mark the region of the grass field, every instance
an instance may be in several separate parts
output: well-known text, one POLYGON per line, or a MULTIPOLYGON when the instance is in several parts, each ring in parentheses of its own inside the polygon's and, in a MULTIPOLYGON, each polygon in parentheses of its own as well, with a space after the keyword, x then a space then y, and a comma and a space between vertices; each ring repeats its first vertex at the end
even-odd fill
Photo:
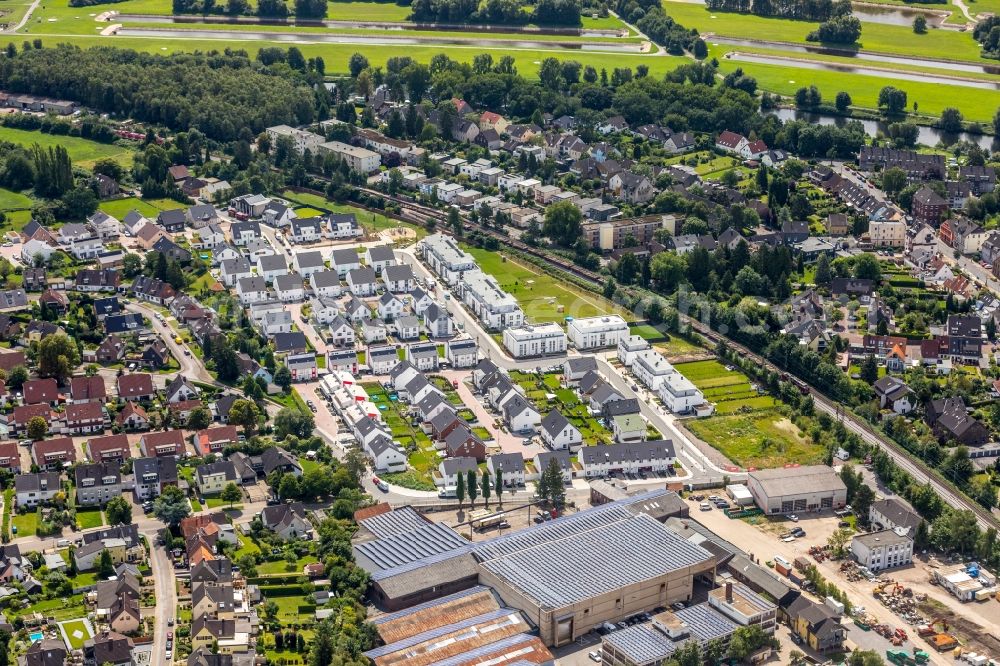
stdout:
POLYGON ((26 607, 15 610, 7 609, 9 615, 22 616, 37 612, 47 617, 53 618, 57 621, 78 619, 85 614, 83 602, 83 596, 79 594, 64 598, 45 599, 26 607))
POLYGON ((140 199, 130 197, 128 198, 104 201, 99 204, 99 209, 121 221, 131 210, 136 210, 141 214, 149 219, 155 219, 161 210, 147 202, 140 199))
POLYGON ((483 271, 495 277, 501 288, 513 295, 521 306, 527 319, 533 323, 562 322, 568 316, 580 318, 616 313, 630 320, 631 314, 597 294, 586 292, 556 278, 509 259, 503 253, 468 247, 467 251, 476 259, 479 266, 483 271))
MULTIPOLYGON (((751 38, 807 44, 806 36, 817 27, 818 22, 762 17, 749 14, 709 11, 704 5, 668 0, 664 3, 665 11, 677 21, 688 28, 697 28, 700 32, 740 38, 751 38)), ((970 33, 945 30, 929 30, 925 35, 915 35, 910 27, 867 22, 862 23, 862 35, 858 43, 859 48, 868 51, 933 58, 987 62, 980 57, 980 48, 970 33)))
POLYGON ((30 208, 33 203, 32 199, 27 196, 20 193, 5 189, 0 188, 0 210, 9 210, 30 208))
POLYGON ((716 404, 716 413, 722 415, 742 411, 771 408, 777 406, 777 400, 771 396, 758 394, 744 374, 736 370, 727 370, 725 366, 716 360, 707 360, 676 364, 675 368, 702 391, 707 401, 716 404))
POLYGON ((16 530, 18 537, 35 535, 38 525, 39 519, 38 510, 12 516, 12 525, 16 530))
POLYGON ((63 628, 70 643, 71 649, 82 649, 85 641, 93 636, 86 623, 81 619, 77 619, 60 623, 63 628))
POLYGON ((808 441, 794 424, 776 409, 765 409, 748 413, 732 414, 718 414, 711 417, 686 422, 686 426, 699 438, 716 448, 734 463, 748 469, 780 467, 787 464, 813 464, 823 462, 824 450, 808 441))
POLYGON ((78 508, 76 512, 76 521, 79 528, 84 530, 99 527, 105 524, 102 512, 99 508, 78 508))
POLYGON ((36 131, 31 131, 5 127, 0 127, 0 141, 7 141, 27 146, 37 144, 44 148, 62 146, 66 148, 74 164, 83 165, 89 165, 101 158, 110 158, 124 165, 130 164, 132 151, 125 147, 113 144, 104 144, 77 137, 52 135, 36 131))
MULTIPOLYGON (((298 559, 294 566, 290 570, 288 563, 284 559, 275 561, 265 562, 257 565, 257 570, 259 575, 282 574, 293 572, 302 572, 303 567, 307 564, 319 561, 313 555, 308 555, 298 559)), ((300 601, 302 597, 297 597, 300 601)))

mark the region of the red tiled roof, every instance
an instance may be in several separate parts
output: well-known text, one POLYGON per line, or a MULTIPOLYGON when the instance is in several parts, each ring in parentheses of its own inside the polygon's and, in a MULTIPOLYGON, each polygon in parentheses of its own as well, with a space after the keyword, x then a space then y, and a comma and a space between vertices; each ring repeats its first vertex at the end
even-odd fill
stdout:
POLYGON ((0 353, 0 369, 3 369, 9 372, 13 368, 19 365, 27 367, 27 361, 24 352, 18 351, 14 351, 12 352, 4 352, 0 353))
POLYGON ((105 414, 102 404, 97 402, 90 402, 86 403, 79 403, 68 405, 65 412, 66 422, 71 423, 77 421, 90 421, 103 420, 105 414))
POLYGON ((95 462, 99 462, 109 457, 118 457, 119 452, 122 458, 127 459, 132 457, 128 439, 125 434, 114 434, 112 435, 95 437, 88 440, 87 446, 90 459, 95 462))
POLYGON ((118 377, 117 381, 119 396, 124 398, 150 395, 155 393, 153 385, 152 376, 146 373, 135 373, 124 375, 118 377))
POLYGON ((87 377, 72 377, 70 385, 70 395, 73 400, 101 399, 107 397, 106 385, 102 376, 98 375, 87 377))
POLYGON ((24 400, 25 404, 30 405, 45 403, 50 403, 58 400, 59 396, 58 385, 55 379, 51 378, 31 380, 24 383, 23 388, 24 400))
POLYGON ((36 404, 34 405, 23 405, 14 408, 13 415, 13 422, 19 426, 23 426, 27 424, 29 420, 35 416, 43 416, 48 424, 52 419, 52 410, 48 404, 36 404))

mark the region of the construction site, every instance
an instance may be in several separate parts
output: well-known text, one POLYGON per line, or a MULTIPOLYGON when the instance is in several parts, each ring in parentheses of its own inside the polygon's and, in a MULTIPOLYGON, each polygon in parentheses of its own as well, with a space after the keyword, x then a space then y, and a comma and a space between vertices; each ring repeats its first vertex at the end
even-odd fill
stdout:
POLYGON ((721 530, 749 550, 766 555, 775 571, 807 591, 815 591, 806 573, 812 566, 830 584, 835 586, 850 599, 848 640, 863 649, 877 649, 890 664, 952 663, 953 659, 984 665, 1000 658, 1000 611, 993 576, 973 563, 944 562, 925 555, 916 555, 911 564, 877 573, 860 566, 847 555, 837 559, 828 543, 831 535, 842 526, 841 517, 833 515, 801 516, 795 526, 803 530, 796 537, 791 522, 760 517, 732 521, 721 513, 707 512, 696 517, 710 526, 721 530))

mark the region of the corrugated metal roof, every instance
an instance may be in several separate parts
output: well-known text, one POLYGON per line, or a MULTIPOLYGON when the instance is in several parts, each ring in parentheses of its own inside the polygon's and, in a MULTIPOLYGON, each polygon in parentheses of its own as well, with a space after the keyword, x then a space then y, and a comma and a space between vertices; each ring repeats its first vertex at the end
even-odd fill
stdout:
POLYGON ((511 544, 510 551, 483 562, 481 566, 500 577, 545 608, 558 608, 623 587, 643 582, 673 571, 712 560, 712 555, 704 549, 686 541, 651 517, 644 514, 633 516, 629 513, 626 518, 607 524, 600 524, 582 529, 580 524, 567 523, 561 537, 539 543, 521 542, 520 547, 511 544))
POLYGON ((471 548, 467 545, 450 551, 435 554, 419 560, 410 561, 391 568, 381 569, 370 573, 372 581, 377 582, 383 581, 393 577, 426 567, 429 567, 440 563, 452 558, 468 554, 471 548))
MULTIPOLYGON (((507 608, 501 608, 496 610, 451 624, 435 628, 401 641, 375 648, 364 653, 368 657, 373 660, 391 654, 399 652, 437 638, 458 632, 486 623, 492 623, 508 616, 514 616, 513 621, 518 622, 527 626, 518 611, 507 608)), ((466 638, 472 638, 471 632, 466 638)), ((463 638, 457 636, 455 640, 463 638)))
MULTIPOLYGON (((426 527, 430 523, 412 507, 405 506, 386 513, 377 515, 362 521, 361 525, 377 537, 384 538, 394 536, 426 527)), ((378 428, 378 424, 371 419, 371 425, 378 428)))
POLYGON ((421 528, 364 543, 356 544, 354 548, 380 569, 390 569, 411 562, 419 561, 431 556, 453 551, 469 543, 444 524, 425 524, 421 528))
POLYGON ((665 634, 647 624, 632 626, 606 635, 603 640, 617 652, 627 656, 632 663, 642 664, 659 661, 668 657, 676 650, 679 644, 674 642, 665 634))
MULTIPOLYGON (((536 643, 539 639, 531 634, 519 633, 448 658, 435 662, 429 666, 459 666, 470 663, 481 663, 476 660, 497 654, 510 658, 512 652, 516 657, 537 651, 532 643, 536 643)), ((504 661, 505 666, 537 666, 536 662, 525 659, 518 659, 514 661, 504 661)), ((488 663, 494 663, 493 659, 488 663)))
POLYGON ((691 635, 703 643, 730 635, 737 629, 738 625, 706 603, 702 603, 676 611, 675 615, 686 623, 690 629, 691 635))
POLYGON ((400 611, 380 615, 369 620, 372 624, 377 625, 395 621, 421 611, 437 607, 477 594, 484 592, 492 593, 491 589, 480 584, 469 589, 416 605, 400 611))

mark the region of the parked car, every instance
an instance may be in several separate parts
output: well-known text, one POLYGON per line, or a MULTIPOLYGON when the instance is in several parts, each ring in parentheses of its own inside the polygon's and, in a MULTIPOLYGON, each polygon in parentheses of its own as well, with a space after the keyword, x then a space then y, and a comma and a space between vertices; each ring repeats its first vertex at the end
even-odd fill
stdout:
POLYGON ((700 510, 703 511, 710 511, 712 510, 712 506, 710 503, 706 502, 701 502, 699 505, 700 510))
POLYGON ((588 657, 593 661, 597 663, 601 663, 602 659, 601 655, 595 651, 588 652, 588 657))

